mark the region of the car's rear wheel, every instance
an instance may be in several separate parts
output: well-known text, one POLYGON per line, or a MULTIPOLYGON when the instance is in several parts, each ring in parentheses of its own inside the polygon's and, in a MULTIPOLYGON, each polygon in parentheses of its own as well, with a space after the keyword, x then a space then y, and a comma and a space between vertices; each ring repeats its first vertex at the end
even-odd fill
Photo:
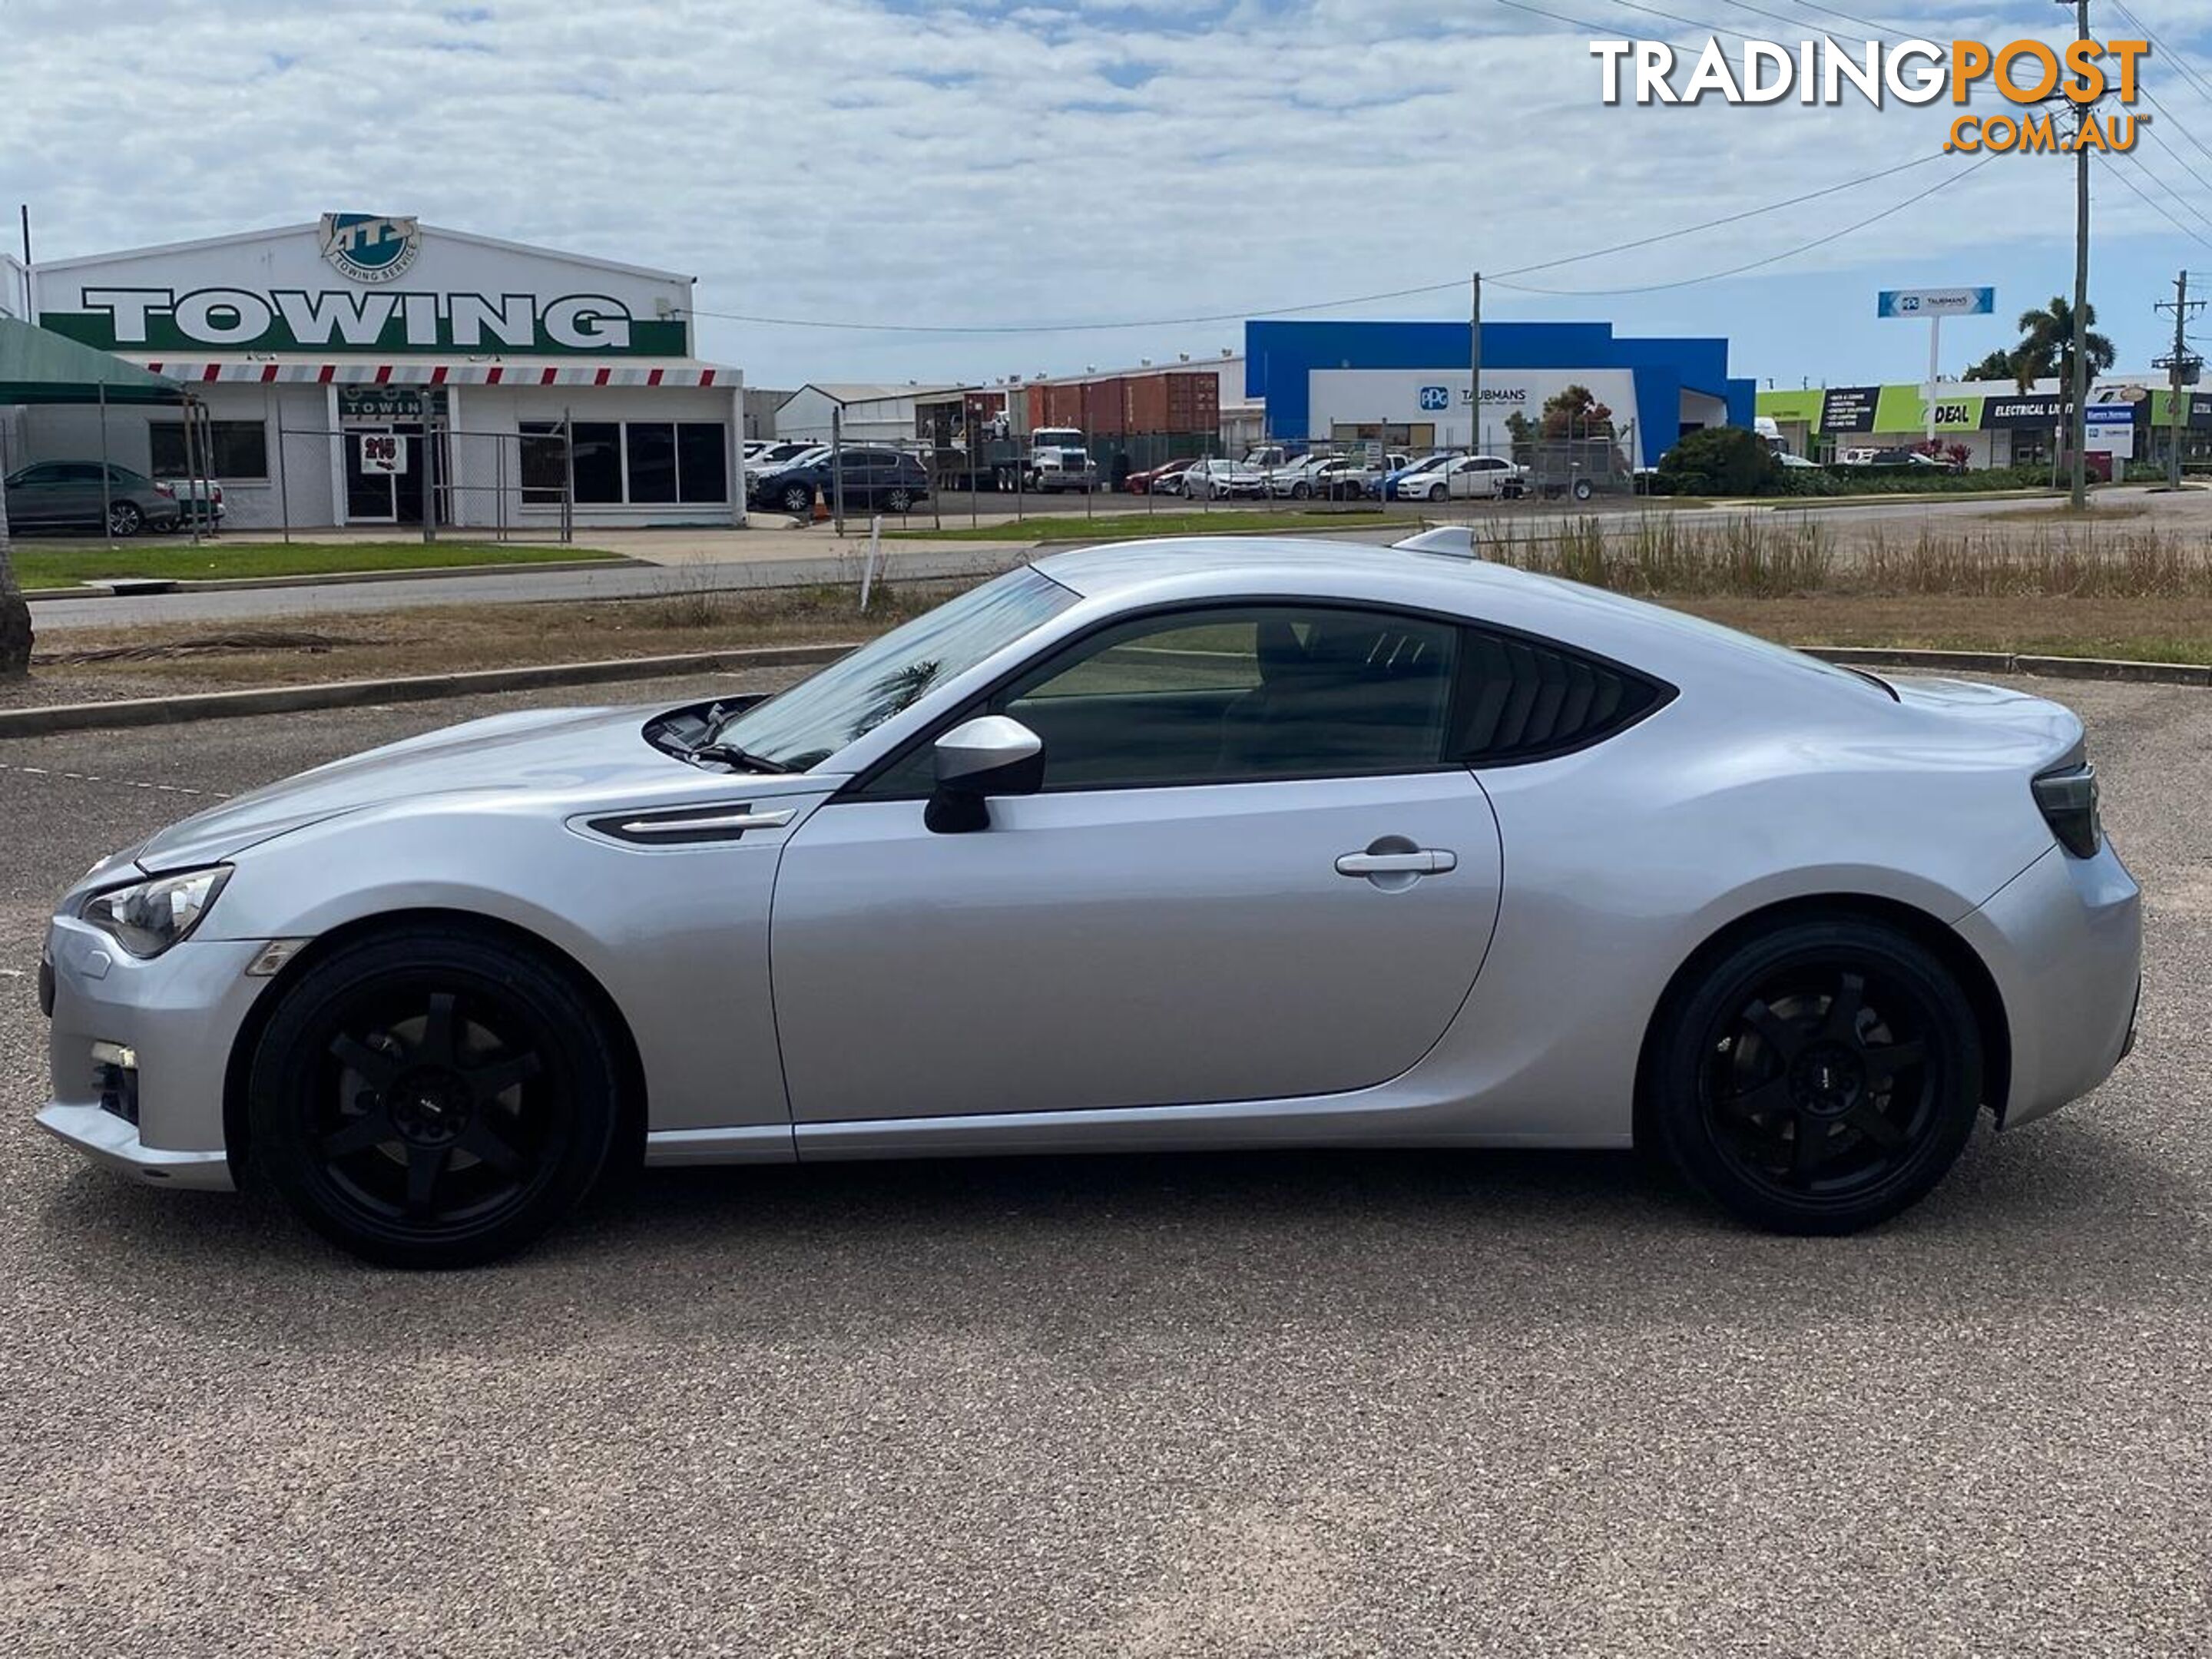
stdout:
POLYGON ((794 484, 787 487, 781 491, 781 501, 785 510, 795 515, 804 515, 811 512, 813 502, 813 491, 810 487, 794 484))
POLYGON ((1905 933, 1869 921, 1844 918, 1794 923, 1735 946, 1675 997, 1662 1018, 1647 1078, 1650 1126, 1674 1167, 1738 1218, 1771 1231, 1800 1234, 1846 1234, 1888 1218, 1915 1203, 1940 1181, 1968 1142, 1981 1102, 1984 1065, 1978 1021, 1956 978, 1936 956, 1905 933))
POLYGON ((137 504, 126 500, 111 501, 107 516, 107 527, 110 534, 119 538, 136 536, 144 526, 144 514, 137 504))
POLYGON ((599 1011, 562 972, 530 951, 465 931, 425 926, 368 938, 318 963, 283 994, 254 1054, 248 1085, 253 1162, 311 1225, 341 1247, 379 1264, 408 1268, 471 1266, 521 1249, 567 1213, 593 1185, 608 1158, 617 1119, 618 1071, 599 1011))

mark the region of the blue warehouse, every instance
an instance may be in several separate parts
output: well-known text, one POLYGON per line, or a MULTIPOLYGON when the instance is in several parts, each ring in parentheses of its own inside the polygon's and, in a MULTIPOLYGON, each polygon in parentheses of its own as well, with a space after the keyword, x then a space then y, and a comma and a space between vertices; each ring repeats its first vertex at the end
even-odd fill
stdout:
POLYGON ((1621 338, 1602 322, 1487 322, 1483 325, 1480 430, 1472 430, 1468 324, 1438 321, 1262 321, 1245 324, 1246 395, 1264 403, 1268 436, 1279 440, 1351 442, 1378 438, 1396 447, 1505 449, 1512 416, 1539 419, 1545 402, 1571 385, 1583 385, 1609 410, 1635 465, 1652 464, 1685 433, 1713 425, 1753 425, 1754 382, 1729 374, 1725 338, 1621 338))

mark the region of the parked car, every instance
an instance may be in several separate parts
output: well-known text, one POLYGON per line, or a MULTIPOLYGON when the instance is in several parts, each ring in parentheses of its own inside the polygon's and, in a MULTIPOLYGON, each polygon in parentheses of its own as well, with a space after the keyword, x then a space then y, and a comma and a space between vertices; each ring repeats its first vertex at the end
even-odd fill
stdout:
MULTIPOLYGON (((1893 1217, 1933 1188, 1989 1111, 2011 1133, 2096 1087, 2129 1050, 2140 982, 2139 891, 2099 826, 2097 782, 2075 714, 2028 692, 1945 678, 1881 680, 1632 599, 1446 552, 1239 537, 1060 552, 967 592, 772 697, 654 708, 518 711, 409 738, 212 806, 102 860, 60 900, 39 969, 52 1090, 38 1122, 87 1156, 164 1190, 263 1183, 341 1247, 400 1267, 459 1267, 519 1248, 558 1221, 618 1165, 1259 1146, 1643 1146, 1743 1222, 1785 1233, 1842 1234, 1893 1217)), ((96 1224, 76 1205, 42 1225, 96 1224)))
POLYGON ((1216 456, 1198 460, 1181 475, 1182 493, 1194 499, 1215 499, 1237 496, 1261 497, 1267 492, 1267 475, 1254 466, 1216 456))
POLYGON ((1426 474, 1449 463, 1455 456, 1448 452, 1431 454, 1387 473, 1377 483, 1376 492, 1382 500, 1409 499, 1415 495, 1425 496, 1427 489, 1426 474))
POLYGON ((1456 456, 1420 474, 1416 480, 1401 480, 1400 497, 1416 497, 1438 502, 1451 499, 1516 499, 1525 494, 1527 477, 1525 470, 1505 459, 1487 455, 1456 456))
POLYGON ((1127 491, 1133 494, 1180 495, 1183 493, 1182 474, 1194 464, 1192 457, 1170 460, 1158 467, 1130 473, 1124 483, 1127 491))
POLYGON ((1316 481, 1324 469, 1337 459, 1334 455, 1309 453, 1284 462, 1267 471, 1265 476, 1268 495, 1274 497, 1304 500, 1316 494, 1316 481))
POLYGON ((1789 451, 1776 451, 1775 455, 1776 461, 1785 470, 1822 471, 1818 464, 1789 451))
POLYGON ((5 477, 9 524, 15 530, 73 530, 99 533, 106 500, 106 533, 118 538, 135 536, 143 530, 175 530, 181 520, 181 507, 173 487, 116 464, 106 463, 107 483, 103 492, 100 462, 62 460, 34 463, 5 477))
POLYGON ((833 505, 839 498, 838 478, 842 478, 842 499, 847 511, 880 508, 902 514, 930 495, 929 472, 916 455, 892 449, 858 447, 842 449, 835 458, 824 448, 805 452, 793 461, 749 481, 749 499, 755 504, 801 515, 811 513, 817 501, 833 505))
POLYGON ((1410 457, 1396 453, 1385 454, 1379 467, 1369 467, 1362 453, 1350 453, 1331 459, 1313 476, 1313 495, 1329 500, 1358 500, 1373 496, 1382 477, 1411 464, 1410 457))
POLYGON ((793 441, 770 440, 755 441, 748 445, 744 464, 748 472, 773 471, 796 462, 817 449, 826 453, 827 447, 793 441))

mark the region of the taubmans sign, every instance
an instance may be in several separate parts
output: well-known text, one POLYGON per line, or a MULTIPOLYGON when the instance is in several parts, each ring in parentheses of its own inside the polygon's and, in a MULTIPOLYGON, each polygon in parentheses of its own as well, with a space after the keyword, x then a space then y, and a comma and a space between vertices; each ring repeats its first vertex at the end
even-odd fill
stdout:
POLYGON ((157 357, 197 352, 504 355, 689 356, 687 279, 456 233, 428 231, 414 217, 332 213, 314 225, 96 258, 52 262, 36 272, 38 305, 43 325, 100 348, 157 357))

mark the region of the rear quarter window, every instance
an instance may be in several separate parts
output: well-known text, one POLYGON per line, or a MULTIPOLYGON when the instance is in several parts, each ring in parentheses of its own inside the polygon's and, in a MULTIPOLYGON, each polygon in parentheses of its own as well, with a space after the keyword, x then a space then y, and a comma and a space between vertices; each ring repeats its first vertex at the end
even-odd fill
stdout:
POLYGON ((1449 742, 1454 757, 1476 767, 1523 763, 1564 755, 1599 744, 1633 726, 1674 698, 1675 688, 1627 667, 1539 640, 1472 628, 1464 633, 1449 742))

